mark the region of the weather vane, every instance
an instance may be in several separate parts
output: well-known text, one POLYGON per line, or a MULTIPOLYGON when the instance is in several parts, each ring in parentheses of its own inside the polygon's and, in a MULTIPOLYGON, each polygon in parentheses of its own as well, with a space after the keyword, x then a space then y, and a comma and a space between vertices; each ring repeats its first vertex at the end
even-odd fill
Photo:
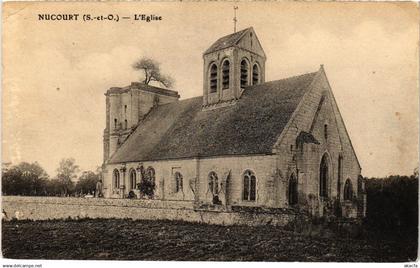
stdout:
POLYGON ((236 33, 236 25, 237 21, 236 14, 236 10, 239 8, 236 6, 233 7, 234 11, 234 19, 233 17, 234 25, 234 33, 236 33))

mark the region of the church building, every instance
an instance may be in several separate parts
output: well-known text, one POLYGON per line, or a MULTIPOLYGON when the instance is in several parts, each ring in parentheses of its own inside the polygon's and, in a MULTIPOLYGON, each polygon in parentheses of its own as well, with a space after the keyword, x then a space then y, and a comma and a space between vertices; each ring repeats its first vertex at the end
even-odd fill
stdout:
POLYGON ((266 55, 252 27, 220 38, 203 53, 203 96, 180 100, 180 95, 175 91, 135 82, 125 87, 112 87, 106 93, 106 127, 104 131, 104 195, 108 198, 137 198, 192 203, 196 209, 230 211, 240 208, 286 209, 304 211, 314 216, 337 215, 350 218, 364 217, 366 208, 366 198, 361 168, 323 67, 313 72, 273 81, 265 82, 265 69, 266 55))

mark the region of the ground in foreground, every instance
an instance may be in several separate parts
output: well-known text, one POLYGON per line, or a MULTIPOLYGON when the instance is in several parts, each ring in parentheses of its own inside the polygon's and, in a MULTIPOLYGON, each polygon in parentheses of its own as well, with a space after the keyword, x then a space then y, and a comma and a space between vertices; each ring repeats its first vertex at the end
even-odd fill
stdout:
POLYGON ((221 226, 169 221, 137 221, 117 219, 84 219, 82 220, 17 221, 3 221, 2 228, 2 249, 4 257, 18 259, 88 259, 153 260, 176 260, 251 261, 304 261, 365 262, 404 262, 416 260, 417 241, 388 240, 312 237, 306 236, 272 226, 249 227, 245 226, 221 226))

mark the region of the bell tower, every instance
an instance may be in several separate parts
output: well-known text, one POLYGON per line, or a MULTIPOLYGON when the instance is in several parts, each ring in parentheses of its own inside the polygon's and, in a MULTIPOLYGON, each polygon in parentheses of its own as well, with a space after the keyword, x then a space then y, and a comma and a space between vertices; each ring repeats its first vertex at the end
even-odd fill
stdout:
POLYGON ((266 57, 261 45, 252 27, 240 31, 223 37, 219 39, 206 50, 203 55, 204 66, 203 89, 203 108, 213 108, 234 104, 241 96, 244 89, 248 86, 259 84, 265 82, 265 65, 266 57))

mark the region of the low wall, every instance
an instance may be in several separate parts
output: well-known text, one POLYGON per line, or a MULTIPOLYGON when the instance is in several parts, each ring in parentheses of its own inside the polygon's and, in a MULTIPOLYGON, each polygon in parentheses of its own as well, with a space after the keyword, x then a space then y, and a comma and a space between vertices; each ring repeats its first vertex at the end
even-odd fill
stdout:
POLYGON ((199 222, 213 224, 233 225, 234 224, 257 225, 269 224, 274 225, 283 226, 297 218, 295 214, 282 212, 274 213, 255 212, 221 211, 194 210, 192 202, 186 201, 135 200, 127 199, 82 198, 50 197, 32 197, 10 196, 2 196, 2 204, 3 218, 9 220, 13 218, 38 220, 74 218, 119 218, 142 219, 180 220, 192 222, 199 222))

